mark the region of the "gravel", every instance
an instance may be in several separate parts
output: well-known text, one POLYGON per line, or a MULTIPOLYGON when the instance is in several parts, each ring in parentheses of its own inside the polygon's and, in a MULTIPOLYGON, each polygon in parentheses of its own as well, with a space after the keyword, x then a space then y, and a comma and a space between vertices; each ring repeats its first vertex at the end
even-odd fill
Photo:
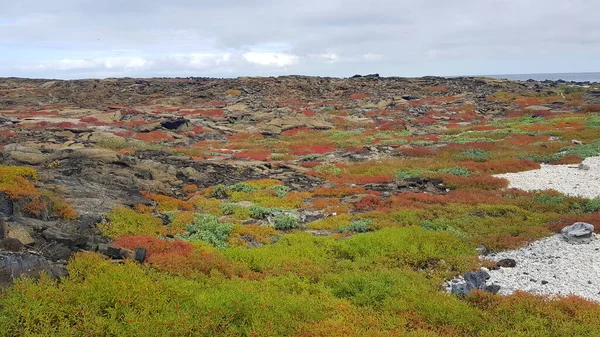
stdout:
POLYGON ((593 234, 593 240, 588 244, 582 244, 576 245, 565 242, 559 234, 534 242, 523 248, 489 255, 484 258, 496 261, 508 258, 516 260, 516 268, 501 268, 497 270, 486 270, 491 276, 486 285, 501 285, 500 294, 509 295, 519 290, 537 294, 555 296, 576 295, 591 300, 600 302, 600 240, 597 234, 593 234))
MULTIPOLYGON (((532 243, 520 249, 493 254, 483 257, 495 261, 506 259, 512 259, 516 260, 516 266, 512 268, 502 267, 496 270, 483 269, 488 272, 490 276, 485 285, 500 285, 499 294, 509 295, 519 290, 552 297, 574 295, 594 301, 600 302, 600 238, 597 234, 593 234, 591 243, 585 244, 572 244, 565 241, 562 236, 558 234, 532 243)), ((600 197, 600 157, 589 157, 580 165, 542 165, 541 169, 515 173, 501 174, 496 176, 508 179, 511 187, 529 191, 554 189, 567 195, 591 198, 600 197)))
POLYGON ((550 165, 542 164, 541 169, 515 173, 511 173, 496 175, 496 177, 507 178, 510 183, 510 187, 521 189, 529 191, 554 189, 567 195, 591 198, 600 197, 600 161, 600 157, 591 157, 584 160, 582 165, 550 165))

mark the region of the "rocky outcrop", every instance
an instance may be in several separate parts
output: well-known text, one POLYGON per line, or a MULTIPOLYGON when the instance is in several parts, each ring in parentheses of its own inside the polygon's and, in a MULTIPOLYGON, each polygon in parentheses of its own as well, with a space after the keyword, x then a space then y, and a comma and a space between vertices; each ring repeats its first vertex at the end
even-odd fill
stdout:
POLYGON ((586 244, 591 242, 594 230, 594 226, 592 224, 581 222, 577 222, 572 225, 566 227, 562 229, 561 234, 564 240, 572 244, 586 244))

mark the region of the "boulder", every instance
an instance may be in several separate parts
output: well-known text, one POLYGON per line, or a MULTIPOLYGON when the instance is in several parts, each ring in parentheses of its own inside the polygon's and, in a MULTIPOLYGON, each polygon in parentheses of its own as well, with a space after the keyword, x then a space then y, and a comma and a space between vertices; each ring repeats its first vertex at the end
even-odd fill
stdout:
POLYGON ((447 283, 450 285, 447 288, 450 293, 459 295, 464 296, 473 290, 480 289, 487 290, 486 285, 486 281, 491 277, 486 271, 482 270, 477 272, 469 272, 465 273, 462 277, 456 278, 447 283))
POLYGON ((592 224, 581 222, 577 222, 572 225, 566 227, 562 229, 561 234, 564 240, 572 244, 586 244, 591 242, 593 234, 594 228, 592 224))
POLYGON ((65 268, 61 265, 51 263, 43 257, 25 252, 0 252, 0 286, 6 286, 11 284, 16 279, 23 277, 29 277, 38 278, 42 272, 46 272, 49 275, 54 278, 65 276, 67 273, 65 268))
POLYGON ((135 255, 134 257, 135 261, 139 262, 140 263, 144 263, 146 259, 147 255, 147 251, 145 248, 141 247, 137 247, 135 250, 135 255))
POLYGON ((508 268, 512 268, 516 267, 516 261, 513 259, 506 258, 508 259, 503 259, 499 261, 496 263, 496 267, 500 268, 501 267, 508 268))
POLYGON ((85 237, 75 234, 66 233, 55 227, 47 228, 43 233, 44 238, 49 241, 61 243, 65 245, 70 248, 83 247, 85 246, 87 240, 85 237))
POLYGON ((15 239, 22 243, 24 245, 32 245, 36 242, 35 241, 28 230, 25 227, 21 226, 11 226, 10 229, 8 236, 10 238, 15 239))
POLYGON ((11 238, 6 238, 4 239, 0 239, 0 251, 13 252, 18 252, 24 250, 24 246, 23 245, 19 240, 11 238))

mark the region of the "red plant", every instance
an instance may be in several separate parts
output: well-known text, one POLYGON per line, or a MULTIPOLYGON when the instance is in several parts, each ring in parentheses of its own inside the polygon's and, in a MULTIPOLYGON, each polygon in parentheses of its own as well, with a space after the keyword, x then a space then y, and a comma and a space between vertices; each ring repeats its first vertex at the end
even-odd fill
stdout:
POLYGON ((240 159, 254 160, 261 161, 266 161, 270 160, 271 153, 266 151, 243 151, 233 155, 233 158, 240 159))
POLYGON ((311 117, 316 116, 316 114, 311 110, 305 110, 301 112, 306 116, 311 117))
POLYGON ((169 141, 174 140, 174 138, 160 131, 151 131, 153 132, 143 133, 138 133, 133 136, 134 139, 141 140, 150 143, 158 142, 163 141, 169 141))
POLYGON ((584 112, 600 112, 600 104, 588 104, 590 105, 585 105, 581 107, 581 111, 584 112))
POLYGON ((373 210, 383 208, 388 208, 392 206, 392 200, 385 200, 379 197, 371 195, 363 197, 359 202, 354 203, 354 208, 356 211, 360 211, 373 210))
POLYGON ((466 168, 471 171, 483 173, 494 174, 506 173, 513 172, 518 172, 537 169, 541 168, 540 164, 528 159, 510 159, 506 160, 497 160, 485 162, 480 162, 468 161, 459 163, 461 166, 466 168))
POLYGON ((371 95, 364 93, 355 93, 350 95, 350 99, 359 100, 365 99, 371 97, 371 95))
POLYGON ((548 164, 555 165, 559 165, 576 164, 580 164, 583 160, 582 158, 575 155, 571 155, 564 157, 559 160, 553 161, 548 164))
POLYGON ((400 153, 407 156, 412 157, 426 157, 435 155, 435 152, 434 152, 428 148, 424 147, 418 147, 414 148, 406 148, 400 149, 400 153))
POLYGON ((472 175, 467 177, 445 174, 441 174, 436 176, 442 180, 449 187, 455 189, 465 189, 488 190, 494 190, 508 187, 509 182, 506 179, 493 177, 489 175, 472 175))
POLYGON ((301 145, 296 145, 294 146, 289 146, 292 150, 294 155, 298 155, 319 154, 323 154, 335 151, 335 147, 332 145, 309 145, 305 146, 301 145))

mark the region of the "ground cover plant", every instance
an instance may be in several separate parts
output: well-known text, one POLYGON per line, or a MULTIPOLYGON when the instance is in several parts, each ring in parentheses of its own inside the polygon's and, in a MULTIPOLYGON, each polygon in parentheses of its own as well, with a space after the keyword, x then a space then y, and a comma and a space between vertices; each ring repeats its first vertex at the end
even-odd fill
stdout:
MULTIPOLYGON (((105 103, 92 112, 76 110, 68 104, 44 107, 25 103, 1 110, 2 115, 24 118, 19 126, 0 126, 2 150, 8 163, 0 165, 0 208, 9 203, 35 220, 50 212, 47 220, 84 227, 116 249, 131 253, 142 246, 146 251, 146 261, 113 260, 99 252, 78 252, 70 257, 67 276, 57 280, 43 274, 40 279, 20 279, 0 291, 0 336, 552 336, 599 336, 600 304, 576 297, 548 298, 520 292, 506 297, 475 291, 464 297, 446 294, 442 282, 490 263, 480 260, 476 248, 483 245, 491 252, 513 249, 555 233, 576 221, 590 222, 600 229, 600 200, 569 196, 550 189, 532 192, 508 188, 508 181, 492 175, 538 169, 543 164, 567 164, 576 169, 585 158, 600 155, 600 110, 584 88, 557 85, 538 90, 515 86, 471 85, 479 93, 465 92, 451 80, 425 79, 423 83, 403 82, 411 96, 365 81, 347 90, 335 84, 335 93, 298 94, 300 85, 285 87, 287 79, 226 80, 205 95, 170 95, 157 92, 131 99, 132 105, 105 103), (94 224, 85 223, 65 197, 81 197, 81 190, 64 182, 86 171, 93 178, 88 186, 99 187, 97 177, 107 166, 114 188, 125 185, 126 200, 99 205, 111 205, 94 224), (48 156, 41 161, 17 153, 9 138, 23 140, 50 129, 57 143, 75 142, 55 154, 48 144, 25 153, 48 156), (45 123, 25 117, 66 118, 72 109, 78 123, 50 120, 45 123), (13 156, 38 164, 13 163, 13 156), (499 113, 484 113, 494 103, 499 113)), ((35 86, 18 88, 15 99, 46 92, 35 86)), ((86 203, 74 203, 83 213, 92 211, 86 203)), ((116 198, 120 195, 108 188, 98 191, 116 198)), ((170 79, 185 88, 187 79, 170 79)))

